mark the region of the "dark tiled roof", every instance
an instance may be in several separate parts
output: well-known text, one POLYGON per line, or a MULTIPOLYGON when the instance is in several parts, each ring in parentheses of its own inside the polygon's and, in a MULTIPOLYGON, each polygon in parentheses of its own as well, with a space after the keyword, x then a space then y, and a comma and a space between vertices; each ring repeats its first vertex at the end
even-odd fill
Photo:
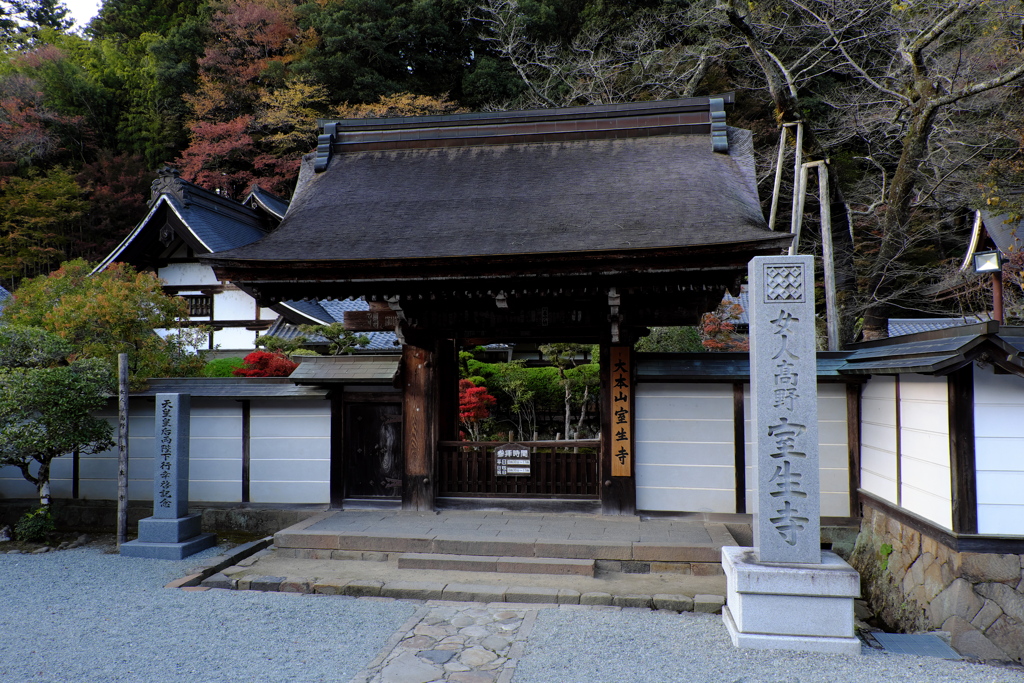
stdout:
POLYGON ((186 243, 199 253, 214 253, 247 245, 257 241, 266 235, 259 217, 253 209, 229 198, 208 191, 175 176, 163 175, 154 184, 154 197, 150 203, 150 210, 146 216, 115 250, 102 261, 98 271, 115 261, 126 261, 133 263, 153 247, 159 248, 159 233, 165 221, 172 225, 186 243), (165 211, 180 219, 181 226, 169 215, 162 219, 158 219, 165 211))
POLYGON ((962 318, 904 319, 890 318, 888 322, 888 334, 890 338, 900 336, 941 329, 975 324, 983 321, 976 316, 967 316, 962 318))
MULTIPOLYGON (((312 321, 308 324, 328 324, 334 321, 332 316, 321 306, 319 301, 315 300, 291 300, 283 302, 282 306, 287 308, 312 321)), ((281 318, 280 321, 288 323, 281 318)), ((287 312, 283 314, 287 317, 287 312)))
POLYGON ((787 236, 767 230, 758 199, 750 131, 729 129, 730 153, 713 153, 709 135, 678 135, 440 148, 417 148, 335 154, 325 173, 314 174, 312 156, 306 159, 287 215, 279 228, 259 242, 219 255, 216 260, 284 261, 442 258, 524 254, 639 251, 705 245, 777 242, 787 236))
POLYGON ((380 356, 361 355, 357 356, 315 356, 303 357, 299 366, 288 379, 301 383, 339 382, 344 383, 391 383, 397 373, 400 360, 398 356, 380 356))
POLYGON ((1014 221, 1010 214, 995 214, 989 211, 981 210, 982 217, 986 231, 998 248, 1004 255, 1013 252, 1020 252, 1024 247, 1024 221, 1014 221))
POLYGON ((2 313, 4 307, 4 303, 7 298, 11 296, 10 292, 0 285, 0 313, 2 313))
POLYGON ((243 199, 242 203, 250 206, 254 203, 260 206, 266 211, 279 219, 283 218, 290 202, 266 190, 255 184, 250 190, 248 195, 243 199))
POLYGON ((1024 358, 1020 355, 1024 348, 1024 328, 998 327, 994 321, 972 325, 946 328, 890 339, 855 345, 840 370, 842 374, 858 374, 862 375, 919 373, 924 374, 946 374, 966 365, 978 357, 984 357, 1004 370, 1016 374, 1024 374, 1024 358))
POLYGON ((279 398, 325 398, 327 391, 315 387, 295 385, 291 377, 283 378, 159 378, 149 379, 147 389, 131 394, 135 396, 154 396, 159 393, 184 393, 196 397, 279 398))
POLYGON ((266 233, 261 229, 255 216, 248 216, 242 211, 247 208, 240 205, 228 209, 219 204, 191 202, 187 204, 175 197, 164 195, 165 200, 170 202, 181 219, 202 242, 214 253, 225 251, 252 243, 262 238, 266 233))
MULTIPOLYGON (((637 380, 645 381, 749 381, 750 366, 748 353, 725 353, 709 352, 707 353, 636 354, 637 380)), ((840 379, 839 369, 843 366, 846 352, 819 352, 817 356, 817 372, 819 380, 840 379)))
MULTIPOLYGON (((333 300, 304 301, 284 301, 284 305, 300 312, 307 317, 328 324, 335 322, 344 322, 344 311, 367 311, 369 307, 364 299, 349 299, 333 300)), ((370 343, 356 347, 360 350, 395 351, 401 347, 394 332, 360 332, 368 338, 370 343)), ((266 333, 288 340, 293 339, 303 333, 299 330, 297 325, 282 317, 278 319, 266 333)), ((327 340, 317 335, 307 335, 311 344, 326 344, 327 340)))

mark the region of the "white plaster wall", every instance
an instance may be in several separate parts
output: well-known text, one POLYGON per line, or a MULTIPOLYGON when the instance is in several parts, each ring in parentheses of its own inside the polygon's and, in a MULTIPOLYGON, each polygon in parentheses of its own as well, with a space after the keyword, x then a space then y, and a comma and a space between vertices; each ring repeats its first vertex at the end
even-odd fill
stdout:
POLYGON ((974 368, 975 411, 975 449, 978 505, 978 530, 980 534, 1024 535, 1024 378, 1013 375, 997 375, 989 368, 974 368))
MULTIPOLYGON (((823 517, 847 517, 851 515, 849 492, 849 459, 846 400, 846 387, 842 384, 825 384, 819 383, 817 387, 818 396, 820 513, 823 517)), ((744 386, 744 420, 746 483, 746 510, 752 513, 757 507, 756 488, 757 479, 753 451, 753 427, 751 421, 750 384, 744 386)))
MULTIPOLYGON (((237 289, 229 289, 214 295, 214 315, 217 320, 254 320, 256 312, 255 300, 245 292, 237 289)), ((276 314, 272 314, 272 318, 277 318, 276 314)))
POLYGON ((872 376, 861 390, 861 487, 875 496, 895 504, 897 500, 896 423, 895 378, 886 376, 872 376))
MULTIPOLYGON (((220 282, 215 275, 213 270, 210 266, 198 263, 173 263, 158 269, 157 274, 167 286, 195 286, 216 285, 220 282)), ((182 253, 176 257, 182 258, 186 255, 182 253)))
POLYGON ((946 378, 920 375, 903 375, 900 379, 901 479, 902 507, 948 529, 952 529, 952 516, 948 408, 948 386, 946 378))
POLYGON ((732 384, 654 383, 637 385, 635 397, 636 416, 635 431, 637 509, 659 511, 735 512, 732 384))
POLYGON ((256 332, 242 327, 226 327, 214 332, 214 343, 215 347, 221 350, 238 350, 240 357, 255 349, 256 332))
POLYGON ((329 503, 330 462, 330 401, 253 400, 251 404, 250 457, 250 494, 252 503, 329 503))
MULTIPOLYGON (((253 503, 329 503, 330 451, 330 403, 325 400, 265 400, 252 400, 250 430, 250 498, 253 503)), ((191 502, 241 502, 241 404, 235 399, 192 398, 189 498, 191 502)), ((129 498, 133 500, 151 500, 155 445, 155 401, 140 398, 130 401, 129 498)), ((98 454, 80 457, 79 495, 83 499, 116 500, 118 455, 115 448, 98 454)), ((0 468, 0 498, 34 498, 36 492, 15 467, 0 468)), ((53 461, 51 482, 52 496, 69 499, 72 495, 72 457, 67 455, 53 461)), ((116 427, 116 403, 99 414, 116 427)))

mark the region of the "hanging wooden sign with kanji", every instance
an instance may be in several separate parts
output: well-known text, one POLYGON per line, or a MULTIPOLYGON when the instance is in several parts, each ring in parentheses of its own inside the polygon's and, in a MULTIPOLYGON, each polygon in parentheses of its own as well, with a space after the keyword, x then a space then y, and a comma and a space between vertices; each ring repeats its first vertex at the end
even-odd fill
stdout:
POLYGON ((632 475, 633 448, 633 403, 632 399, 633 377, 631 362, 631 348, 624 346, 612 346, 610 350, 611 395, 610 408, 611 440, 612 455, 611 464, 611 475, 627 477, 632 475))

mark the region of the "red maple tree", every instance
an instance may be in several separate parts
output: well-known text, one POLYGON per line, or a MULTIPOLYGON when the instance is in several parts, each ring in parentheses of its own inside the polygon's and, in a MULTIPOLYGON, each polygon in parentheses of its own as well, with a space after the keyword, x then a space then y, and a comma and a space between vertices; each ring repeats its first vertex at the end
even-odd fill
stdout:
POLYGON ((467 430, 472 441, 479 441, 481 422, 491 416, 489 408, 496 404, 496 399, 489 394, 486 387, 478 386, 470 379, 459 380, 459 414, 460 420, 467 430))
POLYGON ((294 369, 298 367, 298 363, 292 361, 282 354, 257 350, 249 354, 243 359, 244 366, 233 370, 233 375, 243 377, 288 377, 294 369))

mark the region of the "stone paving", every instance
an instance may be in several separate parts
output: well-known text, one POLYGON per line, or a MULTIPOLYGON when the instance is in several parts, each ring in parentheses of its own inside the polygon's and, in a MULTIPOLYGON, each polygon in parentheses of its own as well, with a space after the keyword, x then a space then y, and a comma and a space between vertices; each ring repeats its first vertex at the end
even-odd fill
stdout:
POLYGON ((537 616, 536 606, 428 601, 389 641, 378 656, 361 672, 352 679, 352 683, 507 683, 511 678, 537 616))

